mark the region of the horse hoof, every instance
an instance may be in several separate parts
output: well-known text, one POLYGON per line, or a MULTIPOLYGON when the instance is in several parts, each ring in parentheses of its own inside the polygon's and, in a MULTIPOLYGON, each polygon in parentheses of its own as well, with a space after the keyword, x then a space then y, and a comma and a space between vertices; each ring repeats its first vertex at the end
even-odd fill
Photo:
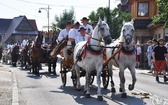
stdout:
POLYGON ((116 93, 116 89, 114 88, 112 88, 111 91, 112 93, 116 93))
POLYGON ((80 88, 76 88, 77 91, 81 91, 81 89, 80 88))
POLYGON ((127 98, 127 94, 126 93, 122 93, 121 96, 121 98, 127 98))
POLYGON ((90 98, 91 97, 90 94, 85 94, 86 99, 87 98, 90 98))
POLYGON ((128 88, 130 91, 134 89, 133 85, 130 84, 128 88))
POLYGON ((86 91, 84 91, 83 93, 85 96, 86 92, 86 91))
POLYGON ((119 88, 119 92, 123 92, 122 88, 119 88))
POLYGON ((98 96, 97 98, 99 101, 103 101, 103 97, 102 96, 98 96))

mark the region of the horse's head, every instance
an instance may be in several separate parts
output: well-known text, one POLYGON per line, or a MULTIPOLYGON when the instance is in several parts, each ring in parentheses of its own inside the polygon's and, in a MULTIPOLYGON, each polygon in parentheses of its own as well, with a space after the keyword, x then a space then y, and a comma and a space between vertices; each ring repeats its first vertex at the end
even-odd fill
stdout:
POLYGON ((37 47, 41 47, 43 39, 43 35, 42 32, 39 32, 37 37, 35 41, 36 42, 35 46, 37 47))
POLYGON ((12 54, 19 54, 19 46, 18 45, 14 45, 12 49, 12 54))
POLYGON ((112 39, 110 35, 108 23, 107 25, 106 20, 105 18, 103 22, 99 17, 99 21, 96 27, 95 26, 95 31, 97 28, 98 34, 99 39, 103 39, 105 43, 106 44, 110 44, 112 41, 112 39))
POLYGON ((126 45, 128 45, 132 44, 132 42, 134 35, 134 29, 135 31, 133 24, 133 20, 129 21, 131 22, 127 22, 123 21, 123 28, 122 26, 121 34, 124 39, 126 45))

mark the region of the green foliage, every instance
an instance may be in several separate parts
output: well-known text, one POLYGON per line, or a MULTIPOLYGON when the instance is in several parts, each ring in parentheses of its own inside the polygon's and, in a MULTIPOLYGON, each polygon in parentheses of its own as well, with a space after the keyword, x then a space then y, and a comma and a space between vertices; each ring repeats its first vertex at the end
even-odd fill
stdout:
POLYGON ((153 21, 151 21, 155 24, 162 23, 164 23, 164 27, 166 27, 167 29, 168 25, 168 11, 167 13, 168 9, 168 0, 157 0, 157 4, 159 9, 159 11, 158 15, 157 15, 153 17, 153 21))
POLYGON ((64 29, 66 25, 66 22, 69 21, 73 22, 75 18, 74 15, 74 11, 73 7, 68 11, 67 12, 66 8, 60 16, 55 15, 55 22, 52 23, 54 29, 56 29, 58 26, 60 29, 64 29))

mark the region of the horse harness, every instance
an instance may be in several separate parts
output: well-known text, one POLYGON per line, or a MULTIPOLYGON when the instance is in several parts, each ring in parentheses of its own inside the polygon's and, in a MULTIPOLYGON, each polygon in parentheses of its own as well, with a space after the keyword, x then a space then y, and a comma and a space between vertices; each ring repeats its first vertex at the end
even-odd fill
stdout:
MULTIPOLYGON (((105 56, 106 58, 104 51, 105 53, 105 48, 104 50, 103 46, 98 46, 99 47, 103 47, 101 49, 97 51, 92 48, 91 46, 95 46, 97 45, 89 45, 89 44, 91 37, 90 38, 89 37, 86 43, 86 45, 85 43, 79 51, 78 50, 77 57, 78 61, 81 61, 83 57, 83 59, 84 59, 86 55, 86 51, 88 51, 90 54, 95 55, 99 55, 103 53, 103 57, 105 60, 105 56)), ((98 41, 102 41, 94 38, 93 38, 91 38, 98 41)))
MULTIPOLYGON (((126 55, 130 55, 135 54, 136 50, 135 46, 132 46, 134 47, 130 50, 129 50, 125 47, 121 45, 121 47, 120 51, 116 52, 118 53, 118 59, 117 57, 118 61, 120 58, 120 54, 121 52, 126 55)), ((117 48, 118 51, 119 47, 114 47, 112 51, 111 55, 115 54, 115 49, 117 48)), ((114 60, 117 65, 119 66, 119 63, 118 65, 117 61, 115 57, 113 57, 114 60)))

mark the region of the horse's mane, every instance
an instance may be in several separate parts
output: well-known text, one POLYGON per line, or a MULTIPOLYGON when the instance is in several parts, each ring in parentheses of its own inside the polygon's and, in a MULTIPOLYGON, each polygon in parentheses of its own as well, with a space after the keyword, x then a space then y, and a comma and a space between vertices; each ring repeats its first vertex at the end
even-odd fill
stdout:
POLYGON ((100 23, 98 23, 94 29, 93 32, 92 37, 98 34, 98 27, 100 23))

